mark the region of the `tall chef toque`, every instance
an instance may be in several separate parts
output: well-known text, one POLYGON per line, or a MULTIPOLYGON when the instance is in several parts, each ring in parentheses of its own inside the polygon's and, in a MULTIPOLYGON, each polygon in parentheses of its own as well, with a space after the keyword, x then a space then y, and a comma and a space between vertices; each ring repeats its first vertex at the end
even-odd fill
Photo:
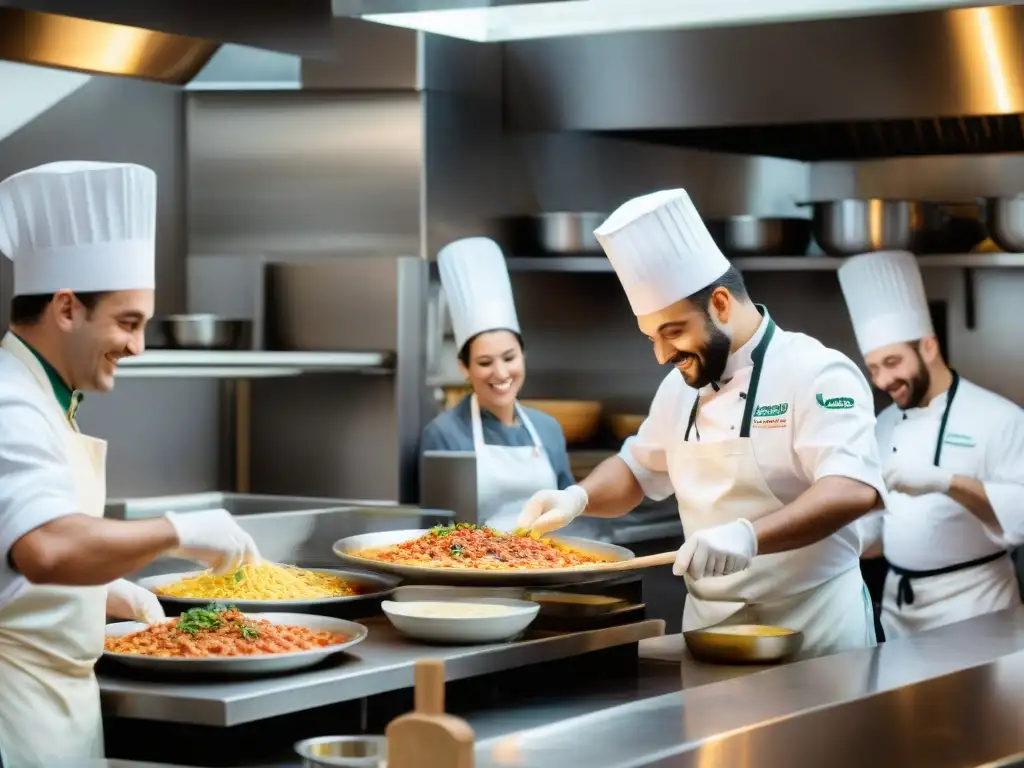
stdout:
POLYGON ((61 289, 80 293, 155 288, 156 175, 151 169, 133 164, 68 161, 47 164, 18 173, 0 183, 0 250, 14 261, 14 295, 51 294, 61 289))
POLYGON ((915 341, 935 334, 921 274, 915 256, 907 252, 895 251, 871 253, 850 258, 838 269, 838 278, 850 315, 858 345, 863 355, 892 344, 915 341))
POLYGON ((467 341, 482 332, 503 329, 520 332, 507 266, 500 248, 493 240, 477 237, 457 240, 442 248, 438 255, 438 264, 441 281, 449 304, 457 350, 461 349, 467 341))
POLYGON ((632 199, 618 208, 594 233, 617 274, 635 315, 640 316, 657 312, 711 285, 729 269, 730 265, 712 238, 685 190, 676 189, 657 192, 632 199))

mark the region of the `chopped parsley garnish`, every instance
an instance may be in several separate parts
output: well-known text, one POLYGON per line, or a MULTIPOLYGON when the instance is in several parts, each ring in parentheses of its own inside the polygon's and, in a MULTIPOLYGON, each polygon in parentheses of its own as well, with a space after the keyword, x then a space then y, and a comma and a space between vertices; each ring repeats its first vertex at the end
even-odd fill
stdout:
POLYGON ((464 547, 460 544, 452 544, 449 550, 452 557, 462 557, 464 553, 464 547))
MULTIPOLYGON (((223 616, 226 611, 235 610, 233 606, 224 606, 216 604, 211 604, 204 607, 198 607, 187 610, 181 614, 177 625, 177 629, 187 634, 196 635, 203 631, 211 631, 219 629, 225 622, 223 616)), ((237 625, 242 636, 247 639, 255 639, 260 636, 258 630, 254 627, 241 623, 237 625)))

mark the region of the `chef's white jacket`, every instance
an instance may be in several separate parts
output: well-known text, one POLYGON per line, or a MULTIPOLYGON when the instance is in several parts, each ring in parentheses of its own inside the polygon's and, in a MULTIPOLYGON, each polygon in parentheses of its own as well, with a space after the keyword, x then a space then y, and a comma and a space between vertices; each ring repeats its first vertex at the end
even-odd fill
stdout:
MULTIPOLYGON (((943 493, 915 496, 893 492, 881 521, 885 558, 905 569, 924 572, 978 559, 1024 543, 1024 409, 1004 398, 961 378, 944 434, 940 465, 954 473, 980 480, 1003 532, 991 530, 961 505, 943 493)), ((925 407, 902 411, 893 404, 878 415, 877 438, 883 457, 894 453, 932 464, 948 393, 942 393, 925 407)))
MULTIPOLYGON (((885 490, 875 432, 875 415, 870 387, 859 368, 848 357, 803 334, 787 332, 777 327, 765 356, 750 433, 755 456, 768 487, 783 504, 789 504, 820 479, 830 476, 848 477, 874 487, 884 498, 885 490)), ((711 384, 698 391, 688 386, 678 370, 668 372, 637 435, 625 441, 619 455, 632 471, 647 497, 657 500, 666 498, 674 492, 667 470, 674 448, 683 442, 691 409, 698 393, 701 399, 692 440, 719 442, 739 437, 753 363, 751 354, 768 326, 764 320, 756 334, 742 347, 731 354, 717 392, 711 384)), ((855 562, 860 553, 861 543, 857 526, 849 525, 834 534, 834 557, 855 562)))
POLYGON ((53 520, 76 513, 77 495, 62 430, 68 429, 60 421, 59 411, 52 402, 53 394, 43 391, 22 362, 0 349, 0 607, 9 602, 26 582, 12 567, 10 561, 10 549, 24 535, 53 520))

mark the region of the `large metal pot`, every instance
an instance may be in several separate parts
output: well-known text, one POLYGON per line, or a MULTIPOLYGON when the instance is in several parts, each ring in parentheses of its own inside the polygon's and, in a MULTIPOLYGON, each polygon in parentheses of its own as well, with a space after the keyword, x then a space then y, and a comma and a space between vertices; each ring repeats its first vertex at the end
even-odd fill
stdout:
POLYGON ((1015 253, 1024 253, 1024 194, 1011 197, 992 197, 984 199, 984 220, 989 236, 1003 251, 1015 253))
POLYGON ((824 252, 831 256, 850 256, 873 251, 904 250, 918 253, 933 245, 934 233, 942 230, 943 213, 936 204, 905 200, 851 199, 813 202, 813 232, 815 240, 824 252))
POLYGON ((529 254, 533 252, 566 255, 601 253, 601 248, 593 233, 607 218, 607 214, 591 212, 551 212, 514 220, 512 233, 513 247, 516 252, 529 254))
POLYGON ((751 215, 739 215, 719 220, 708 220, 706 224, 714 240, 727 256, 748 256, 805 255, 809 246, 811 237, 811 223, 809 219, 778 217, 759 217, 751 215))

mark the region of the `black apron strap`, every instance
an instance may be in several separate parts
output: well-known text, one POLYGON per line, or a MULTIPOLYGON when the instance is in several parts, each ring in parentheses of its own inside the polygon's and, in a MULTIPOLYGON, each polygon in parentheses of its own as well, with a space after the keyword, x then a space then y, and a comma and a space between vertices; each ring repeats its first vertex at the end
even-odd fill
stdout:
POLYGON ((744 413, 739 438, 749 438, 753 414, 756 406, 757 392, 765 355, 774 334, 776 326, 764 306, 757 305, 768 324, 763 337, 752 352, 752 359, 754 365, 748 390, 746 394, 744 413))
MULTIPOLYGON (((684 436, 684 442, 688 442, 690 434, 692 429, 696 429, 696 419, 698 411, 700 395, 698 390, 689 416, 686 430, 684 436)), ((700 441, 699 430, 696 430, 696 436, 698 441, 700 441)))
POLYGON ((946 430, 953 402, 958 389, 960 378, 956 371, 951 370, 952 376, 952 381, 947 394, 947 400, 941 420, 937 443, 935 449, 933 462, 934 466, 939 467, 943 444, 946 430))
POLYGON ((903 604, 910 605, 914 604, 915 597, 912 585, 912 580, 953 573, 990 563, 1008 555, 1007 551, 1002 551, 970 561, 956 564, 937 569, 925 571, 915 571, 901 568, 890 563, 890 569, 900 577, 897 587, 897 608, 902 608, 903 604))

